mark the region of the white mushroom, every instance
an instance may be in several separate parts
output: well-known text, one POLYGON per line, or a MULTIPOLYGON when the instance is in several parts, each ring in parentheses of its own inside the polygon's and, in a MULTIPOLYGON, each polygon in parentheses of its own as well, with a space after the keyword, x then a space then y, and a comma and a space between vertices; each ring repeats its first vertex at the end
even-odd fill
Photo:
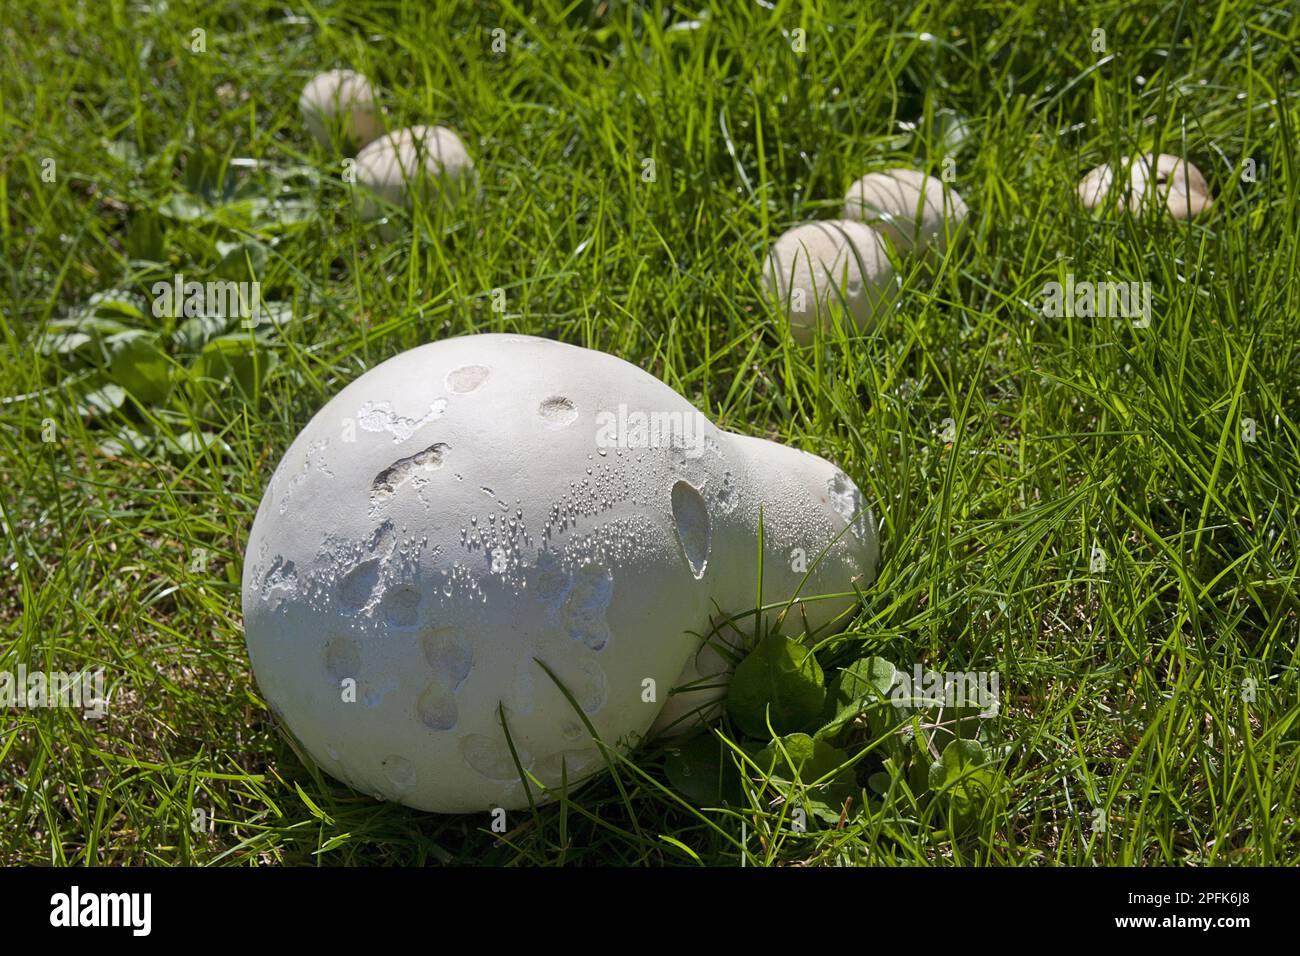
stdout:
POLYGON ((464 144, 454 131, 444 127, 415 126, 397 131, 377 139, 358 154, 356 160, 357 185, 362 218, 375 219, 383 215, 385 205, 409 208, 437 198, 450 200, 464 191, 472 190, 477 182, 475 167, 464 144))
POLYGON ((1190 220, 1208 209, 1213 203, 1210 187, 1201 172, 1192 164, 1170 154, 1146 155, 1136 157, 1121 157, 1119 177, 1109 163, 1098 166, 1085 175, 1078 186, 1078 194, 1083 205, 1090 209, 1110 207, 1120 211, 1127 207, 1136 217, 1162 204, 1174 218, 1190 220))
POLYGON ((941 256, 946 249, 950 236, 956 237, 969 210, 958 193, 938 179, 908 167, 865 174, 851 186, 845 196, 844 218, 866 223, 890 240, 901 255, 926 247, 941 256))
POLYGON ((270 480, 248 539, 242 589, 247 644, 258 682, 269 704, 320 767, 363 791, 428 811, 464 812, 528 806, 527 785, 540 803, 555 798, 563 774, 572 786, 606 765, 584 721, 610 746, 628 751, 656 724, 684 726, 690 710, 719 696, 718 690, 669 696, 675 680, 693 672, 696 652, 719 612, 740 614, 752 607, 758 579, 758 522, 762 507, 764 602, 847 593, 833 600, 807 600, 780 622, 788 634, 830 623, 853 607, 853 582, 870 583, 877 560, 876 530, 858 489, 838 468, 810 454, 718 430, 670 388, 632 364, 603 353, 520 335, 477 335, 441 341, 400 354, 363 375, 328 402, 296 438, 270 480))
POLYGON ((309 133, 327 150, 337 144, 343 153, 350 155, 374 140, 384 131, 383 113, 369 81, 362 75, 349 70, 332 70, 318 75, 308 82, 299 98, 299 109, 309 133))
POLYGON ((878 235, 858 222, 834 220, 801 224, 778 237, 769 253, 763 277, 766 289, 776 300, 788 320, 793 338, 802 344, 811 341, 817 326, 830 330, 832 314, 847 313, 851 321, 850 331, 870 327, 876 313, 887 307, 893 293, 894 270, 878 235))

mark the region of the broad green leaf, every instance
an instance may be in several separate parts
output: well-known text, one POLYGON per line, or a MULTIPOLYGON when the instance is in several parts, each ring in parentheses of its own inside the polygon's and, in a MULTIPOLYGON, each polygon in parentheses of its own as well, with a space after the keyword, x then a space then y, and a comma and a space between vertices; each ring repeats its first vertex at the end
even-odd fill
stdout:
POLYGON ((222 258, 212 272, 215 278, 240 282, 259 280, 264 274, 269 255, 268 246, 255 240, 249 240, 244 242, 234 243, 219 242, 216 247, 222 258))
POLYGON ((123 388, 143 405, 151 405, 162 401, 170 391, 172 366, 159 344, 160 335, 142 330, 133 330, 112 335, 105 343, 109 356, 109 374, 112 381, 123 388))
POLYGON ((851 759, 844 751, 802 733, 794 733, 771 742, 757 755, 755 762, 777 784, 799 783, 805 789, 803 803, 817 816, 830 822, 837 822, 847 799, 859 796, 855 772, 852 767, 841 769, 851 759), (814 786, 814 782, 828 775, 828 779, 814 786))
POLYGON ((104 143, 104 153, 116 162, 126 167, 133 172, 139 172, 143 167, 136 144, 128 140, 119 140, 104 143))
POLYGON ((86 308, 90 315, 97 317, 124 318, 140 321, 144 319, 147 304, 143 297, 127 290, 110 289, 94 293, 87 301, 86 308))
POLYGON ((179 192, 174 194, 158 206, 159 213, 165 217, 184 222, 191 222, 203 219, 208 213, 207 207, 194 197, 186 193, 179 192))
POLYGON ((822 714, 824 725, 817 736, 824 739, 833 735, 862 713, 889 706, 890 693, 895 681, 896 670, 891 663, 876 656, 856 661, 841 671, 830 681, 822 714))
POLYGON ((103 338, 121 332, 131 331, 133 327, 114 319, 94 315, 89 309, 83 308, 68 317, 51 321, 47 327, 52 331, 76 331, 103 338))
POLYGON ((166 261, 166 239, 164 223, 159 214, 151 210, 145 209, 134 212, 127 227, 126 248, 129 259, 136 261, 161 262, 166 261))
POLYGON ((45 336, 40 343, 40 352, 44 355, 71 355, 94 341, 90 335, 80 332, 60 332, 45 336))
POLYGON ((204 315, 185 319, 178 325, 173 338, 178 347, 183 351, 193 353, 199 352, 207 342, 225 332, 230 321, 225 316, 204 315))
POLYGON ((845 752, 823 741, 819 741, 803 733, 793 733, 772 741, 759 752, 755 760, 758 765, 778 779, 793 780, 797 778, 809 783, 828 773, 834 771, 849 759, 845 752))
POLYGON ((105 414, 120 408, 125 403, 126 393, 123 388, 112 383, 103 383, 97 387, 89 390, 85 393, 81 400, 84 404, 81 409, 81 414, 105 414))
POLYGON ((737 667, 731 683, 727 701, 728 712, 744 732, 759 739, 768 737, 767 721, 769 713, 773 730, 779 735, 791 733, 805 727, 820 714, 825 698, 822 671, 810 649, 789 638, 776 634, 763 639, 737 667))
POLYGON ((144 453, 153 444, 152 439, 129 427, 121 427, 116 433, 101 440, 97 446, 100 453, 109 456, 121 456, 131 449, 137 453, 144 453))
POLYGON ((956 155, 972 134, 971 124, 955 111, 949 108, 941 108, 935 112, 931 128, 932 132, 930 141, 932 150, 938 146, 938 155, 949 156, 956 155))
POLYGON ((891 783, 893 779, 893 774, 883 770, 870 774, 868 781, 868 786, 877 794, 883 796, 889 792, 891 783))
POLYGON ((220 156, 205 147, 199 146, 190 149, 186 158, 183 180, 184 186, 191 195, 200 197, 211 205, 217 205, 230 200, 234 196, 237 184, 233 169, 220 156))
POLYGON ((251 401, 259 394, 261 385, 276 360, 275 353, 258 347, 258 341, 245 334, 235 333, 214 338, 205 345, 191 368, 191 378, 201 390, 214 397, 225 383, 230 383, 238 395, 246 401, 251 401))
POLYGON ((672 786, 699 806, 714 807, 726 804, 740 806, 743 796, 740 775, 729 746, 714 734, 709 733, 696 736, 669 751, 665 763, 665 771, 672 786))
POLYGON ((941 759, 931 765, 928 776, 929 787, 944 801, 954 821, 963 827, 976 822, 999 798, 1000 776, 992 769, 982 746, 975 740, 955 739, 944 748, 941 759))
POLYGON ((284 228, 297 225, 311 220, 317 213, 317 207, 315 203, 307 199, 280 198, 273 201, 260 211, 257 224, 265 228, 284 228))
POLYGON ((215 434, 204 431, 196 432, 189 429, 174 436, 167 436, 163 438, 162 445, 167 452, 182 457, 190 457, 212 447, 228 450, 228 446, 215 434))

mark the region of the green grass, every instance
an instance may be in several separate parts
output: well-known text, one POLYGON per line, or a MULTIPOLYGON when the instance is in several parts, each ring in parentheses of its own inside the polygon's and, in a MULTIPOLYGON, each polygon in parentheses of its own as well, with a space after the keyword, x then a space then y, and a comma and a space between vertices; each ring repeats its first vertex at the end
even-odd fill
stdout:
MULTIPOLYGON (((1300 194, 1297 12, 1289 4, 1104 2, 769 4, 717 0, 648 9, 623 3, 302 5, 298 19, 270 0, 206 3, 4 4, 0 30, 0 331, 0 670, 105 668, 113 705, 100 722, 66 709, 0 711, 0 862, 71 864, 1030 864, 1300 864, 1297 537, 1300 532, 1300 194), (666 784, 666 746, 653 743, 558 806, 513 815, 504 837, 484 817, 433 816, 374 801, 314 771, 277 732, 249 670, 237 587, 250 520, 277 460, 312 413, 365 369, 414 344, 483 330, 534 333, 618 354, 664 379, 724 428, 783 441, 836 460, 868 494, 883 521, 881 574, 848 629, 817 651, 826 673, 867 655, 944 670, 998 670, 1004 706, 983 731, 1007 787, 1003 804, 968 831, 953 829, 924 801, 879 798, 842 826, 795 831, 780 801, 700 811, 666 784), (964 241, 934 267, 903 260, 898 308, 869 333, 798 349, 758 291, 763 252, 790 225, 835 216, 847 185, 870 168, 898 163, 940 172, 947 157, 972 214, 964 241), (96 340, 60 350, 59 325, 95 292, 122 287, 144 295, 160 276, 208 276, 234 241, 266 250, 261 295, 292 308, 292 321, 247 349, 249 385, 185 383, 152 403, 108 391, 96 340), (392 242, 355 217, 339 162, 308 141, 296 114, 297 91, 316 70, 350 65, 377 80, 398 122, 441 122, 462 132, 481 170, 482 198, 426 214, 392 242), (1094 164, 1149 148, 1190 157, 1209 177, 1218 201, 1197 223, 1084 214, 1073 187, 1094 164), (1079 280, 1150 280, 1153 322, 1042 316, 1041 286, 1070 272, 1079 280), (267 209, 234 202, 185 220, 185 184, 202 193, 293 200, 267 209), (191 52, 192 29, 206 29, 206 52, 191 52), (205 833, 190 828, 196 807, 211 816, 205 833), (490 52, 499 26, 509 49, 490 52)), ((195 352, 166 338, 166 364, 193 365, 195 352)), ((124 323, 158 330, 150 312, 124 323)))

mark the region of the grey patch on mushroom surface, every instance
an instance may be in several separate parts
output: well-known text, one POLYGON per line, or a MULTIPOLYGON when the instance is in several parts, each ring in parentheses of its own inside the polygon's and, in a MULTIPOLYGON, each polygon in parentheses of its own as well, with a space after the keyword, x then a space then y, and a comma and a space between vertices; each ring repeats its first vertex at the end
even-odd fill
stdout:
POLYGON ((739 494, 734 476, 728 471, 724 475, 718 489, 714 495, 719 511, 723 514, 730 514, 734 512, 739 503, 739 494))
POLYGON ((533 572, 533 587, 538 599, 551 611, 558 611, 566 599, 573 584, 573 577, 563 566, 555 554, 549 551, 540 551, 533 572))
POLYGON ((544 400, 539 407, 539 414, 548 427, 555 428, 562 428, 572 423, 578 416, 578 411, 570 399, 560 396, 554 396, 544 400))
POLYGON ((860 538, 867 534, 866 519, 867 512, 864 499, 859 489, 844 472, 837 470, 827 482, 827 491, 830 502, 835 511, 845 520, 854 535, 860 538))
POLYGON ((572 714, 572 707, 566 697, 571 696, 585 714, 595 714, 603 708, 608 701, 607 678, 606 673, 592 656, 587 655, 576 659, 569 657, 553 657, 544 661, 540 657, 535 661, 528 662, 531 666, 530 675, 544 688, 552 688, 566 696, 565 705, 572 714))
POLYGON ((512 676, 511 695, 509 699, 509 712, 529 715, 534 712, 536 701, 534 671, 541 671, 530 657, 518 660, 515 665, 512 676))
POLYGON ((401 486, 418 477, 420 472, 430 472, 435 471, 442 466, 448 447, 446 443, 438 442, 413 455, 396 460, 376 475, 372 483, 370 493, 370 503, 374 506, 392 497, 401 486))
MULTIPOLYGON (((460 747, 462 756, 469 767, 480 774, 493 780, 502 781, 518 781, 519 774, 509 748, 504 738, 496 739, 480 734, 470 734, 462 739, 460 747)), ((532 756, 516 743, 516 749, 520 765, 526 770, 532 767, 532 756)))
POLYGON ((416 777, 415 767, 410 760, 399 755, 388 755, 380 762, 385 776, 391 785, 399 792, 409 789, 415 783, 416 777))
POLYGON ((675 530, 680 546, 695 578, 700 580, 705 572, 709 555, 711 539, 711 523, 706 503, 698 491, 686 481, 679 480, 672 486, 671 499, 675 530))
POLYGON ((337 593, 339 601, 345 608, 356 611, 362 609, 369 603, 379 581, 379 560, 373 558, 361 562, 345 573, 338 583, 337 593))
POLYGON ((464 394, 472 392, 480 388, 489 376, 490 371, 486 366, 478 365, 466 365, 449 372, 446 378, 446 386, 451 393, 464 394))
POLYGON ((536 765, 535 774, 542 783, 549 787, 559 787, 562 781, 572 784, 584 777, 601 761, 599 753, 591 748, 586 749, 570 749, 557 752, 540 759, 536 765))
POLYGON ((419 608, 422 598, 421 592, 416 588, 409 585, 404 585, 386 593, 382 601, 383 614, 385 622, 394 627, 405 628, 413 627, 417 623, 419 608))
POLYGON ((563 609, 563 622, 566 631, 571 638, 581 641, 592 650, 601 650, 608 644, 610 632, 606 619, 606 613, 613 597, 613 577, 608 568, 593 564, 588 564, 579 568, 573 575, 563 609))
POLYGON ((579 665, 580 677, 576 688, 570 689, 582 710, 589 714, 594 714, 604 707, 607 700, 607 682, 604 670, 593 661, 584 661, 579 665))
POLYGON ((280 513, 283 514, 288 508, 297 490, 308 478, 314 469, 330 479, 335 477, 333 471, 328 467, 326 455, 330 440, 326 438, 311 443, 306 450, 301 468, 287 479, 286 486, 280 498, 280 513))
POLYGON ((416 713, 419 720, 428 729, 441 732, 453 729, 459 720, 459 714, 453 691, 444 686, 440 680, 434 679, 428 683, 417 699, 416 706, 416 713))
POLYGON ((420 639, 426 660, 436 676, 450 690, 456 690, 468 676, 473 666, 473 653, 468 644, 451 627, 434 627, 425 632, 420 639))
POLYGON ((399 684, 398 679, 394 676, 389 676, 381 682, 373 681, 362 681, 359 686, 361 693, 361 702, 366 708, 373 709, 379 707, 389 693, 397 688, 399 684))
POLYGON ((357 677, 360 667, 360 651, 355 639, 345 634, 334 638, 325 645, 323 655, 325 667, 329 674, 338 680, 357 677))
POLYGON ((282 590, 291 595, 295 592, 298 584, 295 563, 291 560, 287 561, 281 556, 277 556, 268 571, 263 575, 261 590, 264 601, 269 598, 273 590, 282 590))
POLYGON ((427 412, 419 418, 411 418, 396 414, 389 402, 366 402, 358 409, 357 416, 358 423, 363 430, 374 432, 388 432, 394 436, 394 442, 400 442, 408 439, 423 426, 442 417, 448 404, 446 398, 439 398, 431 403, 427 412))

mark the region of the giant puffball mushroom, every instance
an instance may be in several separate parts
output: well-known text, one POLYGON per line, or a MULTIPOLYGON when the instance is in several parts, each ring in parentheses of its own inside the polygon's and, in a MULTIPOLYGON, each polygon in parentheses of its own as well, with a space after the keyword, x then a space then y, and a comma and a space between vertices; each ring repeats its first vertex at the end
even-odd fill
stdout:
POLYGON ((937 179, 910 168, 898 168, 865 174, 851 186, 845 196, 844 218, 867 224, 890 240, 901 255, 923 248, 932 249, 940 256, 946 250, 950 234, 956 235, 967 215, 968 208, 958 193, 937 179))
POLYGON ((762 591, 765 603, 799 598, 801 611, 768 622, 790 634, 841 622, 855 604, 854 587, 874 579, 878 543, 870 512, 853 482, 833 464, 802 451, 721 431, 653 375, 610 355, 533 337, 487 333, 439 341, 400 354, 362 375, 326 404, 298 435, 270 479, 248 538, 242 588, 246 641, 256 678, 268 704, 321 768, 364 792, 431 812, 466 812, 521 807, 554 799, 564 777, 573 786, 607 765, 585 721, 609 747, 627 751, 643 738, 669 705, 678 724, 695 705, 670 693, 719 615, 752 610, 759 574, 759 508, 763 527, 762 591))
POLYGON ((385 205, 407 208, 437 198, 448 200, 474 188, 477 180, 474 164, 464 144, 455 132, 445 127, 414 126, 383 136, 366 147, 355 158, 361 217, 365 219, 376 219, 384 215, 385 205))
POLYGON ((1168 154, 1147 154, 1133 158, 1122 156, 1119 164, 1120 176, 1108 163, 1098 166, 1085 175, 1078 186, 1078 194, 1083 205, 1089 209, 1110 208, 1128 210, 1139 217, 1156 203, 1162 204, 1173 217, 1186 220, 1194 219, 1214 203, 1209 185, 1199 170, 1192 163, 1168 154))
POLYGON ((788 319, 792 335, 801 345, 811 341, 818 323, 826 330, 831 312, 843 310, 858 330, 869 327, 877 313, 887 306, 892 297, 894 271, 879 236, 861 223, 843 220, 803 223, 778 238, 769 252, 763 278, 768 293, 774 297, 788 319))
POLYGON ((344 154, 352 155, 380 136, 384 129, 383 114, 372 87, 365 76, 349 70, 332 70, 318 75, 308 82, 300 95, 299 109, 309 133, 326 149, 334 148, 337 138, 342 139, 338 144, 344 154))

